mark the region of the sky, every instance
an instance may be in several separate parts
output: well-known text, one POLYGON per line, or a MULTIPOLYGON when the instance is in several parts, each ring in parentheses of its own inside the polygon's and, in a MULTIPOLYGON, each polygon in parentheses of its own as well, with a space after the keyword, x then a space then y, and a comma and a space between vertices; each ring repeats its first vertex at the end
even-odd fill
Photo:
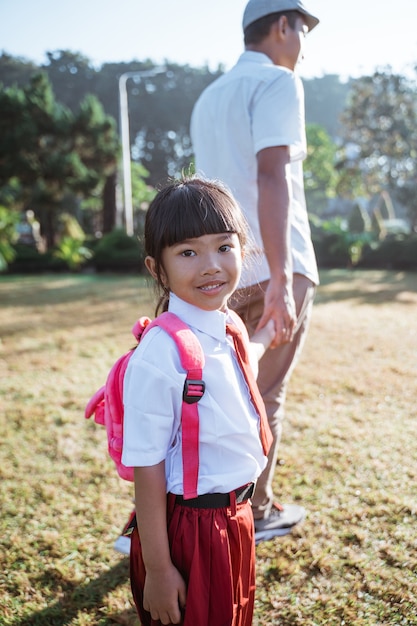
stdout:
MULTIPOLYGON (((31 60, 39 64, 47 62, 46 52, 64 49, 82 53, 97 67, 106 62, 112 62, 150 59, 161 64, 166 60, 195 67, 206 66, 216 70, 220 63, 227 69, 231 67, 243 50, 241 20, 246 0, 0 0, 0 51, 31 60)), ((387 0, 305 0, 306 4, 311 12, 320 18, 320 23, 307 37, 306 56, 300 67, 300 75, 306 78, 318 77, 328 74, 338 74, 343 79, 365 75, 390 66, 395 72, 416 77, 412 69, 417 63, 417 9, 413 8, 415 0, 398 0, 393 4, 387 0)))

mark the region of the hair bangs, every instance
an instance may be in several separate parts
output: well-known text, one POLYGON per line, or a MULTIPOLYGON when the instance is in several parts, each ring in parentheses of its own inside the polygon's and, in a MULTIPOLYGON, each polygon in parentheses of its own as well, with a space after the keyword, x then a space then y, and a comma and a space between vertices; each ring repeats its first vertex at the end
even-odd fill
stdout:
POLYGON ((213 190, 206 188, 202 190, 200 186, 189 184, 177 188, 171 196, 171 211, 165 226, 164 245, 171 246, 185 240, 199 237, 208 234, 216 234, 226 232, 241 233, 241 226, 238 222, 229 197, 222 194, 217 190, 213 190))

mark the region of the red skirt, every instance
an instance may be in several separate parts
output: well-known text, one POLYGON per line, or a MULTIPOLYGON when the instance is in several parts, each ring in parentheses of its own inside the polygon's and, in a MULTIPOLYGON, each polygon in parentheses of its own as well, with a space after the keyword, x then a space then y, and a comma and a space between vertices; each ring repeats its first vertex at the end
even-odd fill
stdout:
MULTIPOLYGON (((250 500, 236 505, 233 493, 231 497, 231 505, 223 508, 195 508, 176 503, 175 497, 171 493, 168 497, 168 532, 172 561, 183 577, 187 585, 186 607, 183 619, 182 626, 251 626, 253 614, 255 590, 255 552, 253 518, 250 500)), ((143 609, 143 594, 145 575, 137 526, 132 533, 130 559, 130 574, 132 593, 139 617, 143 626, 161 626, 161 622, 152 619, 150 613, 143 609)))

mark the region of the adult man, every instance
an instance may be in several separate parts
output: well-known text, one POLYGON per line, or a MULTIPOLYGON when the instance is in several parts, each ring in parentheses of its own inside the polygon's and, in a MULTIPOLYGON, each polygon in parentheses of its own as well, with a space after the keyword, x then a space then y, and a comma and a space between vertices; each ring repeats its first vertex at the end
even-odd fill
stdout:
POLYGON ((272 484, 278 453, 287 384, 302 348, 310 318, 318 273, 310 232, 304 194, 302 162, 306 155, 303 85, 294 70, 302 55, 305 34, 317 25, 319 20, 311 14, 300 0, 250 0, 245 9, 243 20, 245 50, 234 67, 209 86, 202 94, 194 107, 191 123, 191 135, 196 158, 196 169, 207 177, 221 179, 228 185, 243 208, 254 237, 256 257, 249 263, 233 306, 244 319, 251 334, 272 319, 275 326, 275 337, 271 347, 261 361, 258 382, 265 403, 274 440, 267 466, 258 482, 253 499, 253 510, 257 541, 288 533, 305 515, 304 508, 295 504, 283 506, 274 502, 272 484))

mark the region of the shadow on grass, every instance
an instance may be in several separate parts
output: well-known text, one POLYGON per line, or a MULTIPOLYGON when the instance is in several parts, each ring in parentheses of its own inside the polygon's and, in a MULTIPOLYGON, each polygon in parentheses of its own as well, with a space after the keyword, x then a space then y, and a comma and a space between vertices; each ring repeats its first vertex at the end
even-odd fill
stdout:
POLYGON ((315 302, 316 306, 325 303, 352 300, 359 304, 375 304, 391 302, 400 302, 405 305, 415 305, 415 295, 417 291, 417 272, 406 272, 382 270, 329 270, 320 272, 320 284, 315 302))
MULTIPOLYGON (((79 584, 66 582, 58 600, 42 610, 34 612, 14 622, 14 626, 68 626, 79 613, 87 613, 96 614, 97 622, 101 624, 128 623, 128 616, 125 622, 119 614, 116 623, 113 617, 109 615, 107 620, 103 612, 99 611, 104 597, 128 580, 129 574, 129 559, 123 559, 118 564, 95 579, 85 584, 79 584)), ((50 586, 50 572, 44 584, 50 586)), ((136 614, 133 609, 128 613, 132 616, 136 614)), ((37 583, 42 586, 42 577, 37 583)), ((61 589, 63 582, 61 578, 60 583, 61 589)))
POLYGON ((139 274, 133 276, 129 275, 101 274, 47 274, 43 275, 22 275, 0 276, 0 285, 2 289, 2 306, 6 307, 25 306, 29 303, 35 306, 47 306, 83 302, 87 299, 106 299, 107 301, 118 300, 122 298, 135 299, 140 289, 147 289, 152 283, 147 276, 139 274))

